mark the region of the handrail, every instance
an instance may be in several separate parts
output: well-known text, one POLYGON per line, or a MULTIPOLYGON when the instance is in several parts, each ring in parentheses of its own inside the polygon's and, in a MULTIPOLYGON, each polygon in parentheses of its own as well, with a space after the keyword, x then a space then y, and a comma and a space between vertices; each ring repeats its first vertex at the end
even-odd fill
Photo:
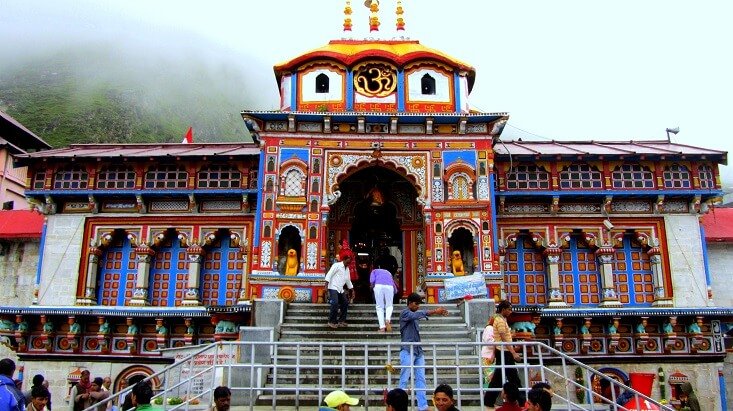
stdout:
MULTIPOLYGON (((373 401, 386 389, 394 388, 399 372, 398 368, 409 368, 413 378, 417 366, 399 366, 399 357, 394 354, 404 346, 413 349, 420 345, 425 352, 427 392, 439 383, 448 382, 453 385, 458 408, 472 397, 479 396, 479 404, 484 407, 483 393, 501 390, 483 387, 484 367, 480 355, 481 342, 458 342, 436 341, 417 343, 404 343, 397 341, 332 341, 276 342, 232 341, 209 344, 145 379, 146 381, 162 376, 164 388, 155 398, 162 398, 164 409, 189 409, 192 401, 208 397, 216 386, 216 369, 221 371, 233 392, 250 398, 249 409, 253 409, 256 398, 269 398, 273 410, 278 406, 278 398, 291 397, 295 407, 303 406, 305 400, 322 402, 326 393, 334 389, 344 389, 362 396, 365 409, 375 405, 383 409, 382 401, 373 401), (229 354, 239 353, 238 361, 220 362, 219 356, 208 366, 192 367, 196 356, 226 347, 229 354), (193 379, 204 377, 209 373, 213 374, 211 383, 196 395, 192 394, 193 379), (186 393, 183 404, 167 405, 170 392, 184 388, 186 393), (267 347, 272 355, 260 363, 256 362, 255 352, 258 347, 267 347), (232 376, 248 376, 250 383, 246 387, 233 384, 232 376), (189 370, 187 379, 173 380, 172 374, 178 370, 180 375, 187 365, 189 370), (263 374, 266 381, 259 386, 253 382, 263 374), (374 378, 383 378, 386 370, 386 382, 380 385, 374 378), (323 385, 329 376, 334 378, 332 385, 323 385), (281 353, 281 349, 292 349, 293 353, 281 353), (376 359, 385 360, 385 364, 375 364, 376 359), (294 377, 294 383, 288 383, 294 377)), ((672 409, 622 383, 617 381, 546 344, 534 341, 508 343, 493 343, 497 347, 512 345, 521 349, 523 361, 514 365, 497 365, 495 370, 505 377, 508 369, 516 369, 524 378, 525 383, 529 384, 531 373, 546 381, 551 378, 562 378, 565 387, 555 387, 554 402, 577 408, 623 410, 628 409, 616 404, 616 392, 630 391, 638 406, 629 410, 643 410, 642 401, 647 402, 667 411, 672 409), (591 388, 593 377, 607 379, 612 386, 610 399, 603 398, 591 388), (584 372, 584 383, 576 381, 569 368, 580 367, 584 372), (577 389, 585 392, 585 402, 573 400, 577 389), (559 363, 561 370, 557 371, 547 365, 548 360, 559 363), (595 400, 601 400, 602 407, 595 400)), ((85 410, 90 411, 131 391, 130 387, 85 410)), ((414 401, 417 390, 411 377, 409 391, 414 401)), ((531 387, 523 387, 525 394, 531 387)))
MULTIPOLYGON (((227 343, 223 342, 215 342, 202 346, 202 348, 190 354, 179 361, 167 366, 162 370, 147 377, 142 381, 150 381, 172 370, 181 366, 187 362, 193 360, 198 355, 227 343)), ((104 400, 84 409, 83 411, 95 411, 100 406, 116 400, 123 394, 127 395, 131 392, 133 387, 131 386, 113 394, 104 400)), ((73 397, 70 401, 74 401, 73 397)))

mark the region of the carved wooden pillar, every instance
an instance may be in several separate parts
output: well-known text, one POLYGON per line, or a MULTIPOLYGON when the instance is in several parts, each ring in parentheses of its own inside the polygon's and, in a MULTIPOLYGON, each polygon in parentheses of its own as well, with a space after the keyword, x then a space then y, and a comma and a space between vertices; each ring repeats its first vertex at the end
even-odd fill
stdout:
POLYGON ((81 298, 77 298, 76 305, 96 305, 97 303, 96 299, 97 283, 98 269, 100 257, 102 254, 102 250, 98 247, 89 247, 88 252, 87 267, 85 275, 85 283, 84 296, 81 298))
POLYGON ((187 248, 188 262, 189 260, 188 271, 188 281, 182 306, 200 306, 201 304, 199 290, 201 285, 200 281, 201 263, 203 259, 204 251, 200 245, 194 243, 187 248))
POLYGON ((599 264, 602 284, 602 298, 599 307, 619 307, 622 305, 619 300, 616 290, 613 277, 613 269, 612 265, 614 253, 614 249, 610 246, 601 246, 595 253, 599 264))
POLYGON ((608 327, 609 342, 608 346, 609 352, 614 353, 617 349, 620 338, 620 334, 618 333, 618 329, 621 317, 613 317, 611 322, 608 327))
POLYGON ((585 317, 582 324, 580 328, 581 334, 581 351, 583 354, 587 354, 591 346, 591 342, 593 338, 591 331, 592 321, 592 317, 585 317))
POLYGON ((652 305, 656 307, 667 307, 672 306, 672 299, 666 295, 666 291, 664 285, 664 273, 662 267, 662 259, 660 250, 658 246, 653 246, 646 252, 650 257, 650 261, 652 272, 652 276, 654 292, 654 301, 652 305))
POLYGON ((559 263, 561 248, 552 246, 545 249, 544 254, 546 258, 549 289, 549 300, 548 307, 570 307, 564 300, 560 289, 559 268, 559 263))
POLYGON ((128 305, 135 306, 142 306, 149 305, 148 294, 149 280, 150 270, 152 258, 156 252, 144 243, 135 248, 138 264, 136 284, 133 293, 133 297, 128 301, 128 305))
POLYGON ((249 267, 248 240, 246 236, 241 242, 240 251, 241 252, 243 265, 242 270, 242 277, 239 294, 238 300, 238 304, 245 304, 249 299, 248 290, 247 290, 249 278, 249 267))

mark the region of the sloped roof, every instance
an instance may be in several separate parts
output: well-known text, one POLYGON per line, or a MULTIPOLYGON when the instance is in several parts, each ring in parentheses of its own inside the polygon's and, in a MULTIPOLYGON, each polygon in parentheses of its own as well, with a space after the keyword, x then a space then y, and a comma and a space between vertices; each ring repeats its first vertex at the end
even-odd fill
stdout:
POLYGON ((285 62, 275 65, 274 69, 279 88, 280 78, 284 72, 295 70, 299 66, 309 61, 320 59, 332 59, 348 66, 367 58, 382 58, 400 65, 419 60, 431 60, 441 62, 455 69, 468 71, 469 92, 472 88, 475 76, 475 69, 470 65, 460 60, 454 58, 440 51, 424 46, 416 40, 332 40, 327 45, 307 52, 285 62))
POLYGON ((0 144, 6 144, 14 154, 21 153, 31 150, 40 150, 52 147, 12 117, 3 111, 0 111, 0 144))
POLYGON ((6 239, 30 238, 35 239, 41 237, 44 220, 44 216, 36 211, 24 210, 4 210, 0 212, 0 238, 6 239))
POLYGON ((643 141, 554 141, 530 141, 511 140, 495 143, 494 150, 497 155, 528 156, 636 156, 644 155, 651 156, 693 156, 697 157, 704 156, 718 159, 723 164, 727 164, 727 151, 716 150, 669 142, 665 140, 643 141))
POLYGON ((702 217, 701 223, 705 233, 705 238, 707 242, 733 242, 733 208, 720 207, 718 208, 714 208, 702 217))
POLYGON ((159 143, 147 143, 145 144, 73 144, 68 147, 27 154, 18 156, 19 163, 23 163, 23 159, 44 158, 130 158, 161 157, 165 156, 174 157, 226 156, 236 156, 259 155, 260 148, 252 143, 194 143, 190 144, 172 143, 163 144, 159 143))

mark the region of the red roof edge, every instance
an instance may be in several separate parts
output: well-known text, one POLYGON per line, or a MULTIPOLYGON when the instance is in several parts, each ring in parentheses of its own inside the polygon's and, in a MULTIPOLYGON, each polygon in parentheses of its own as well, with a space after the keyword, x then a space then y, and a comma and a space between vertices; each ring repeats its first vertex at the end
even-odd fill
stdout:
POLYGON ((713 208, 706 214, 702 217, 701 224, 705 231, 705 239, 708 243, 717 242, 733 242, 733 208, 721 207, 723 208, 713 208))
POLYGON ((23 210, 5 210, 0 212, 0 238, 5 239, 19 239, 23 238, 32 239, 40 239, 42 233, 44 221, 44 216, 37 211, 23 210))

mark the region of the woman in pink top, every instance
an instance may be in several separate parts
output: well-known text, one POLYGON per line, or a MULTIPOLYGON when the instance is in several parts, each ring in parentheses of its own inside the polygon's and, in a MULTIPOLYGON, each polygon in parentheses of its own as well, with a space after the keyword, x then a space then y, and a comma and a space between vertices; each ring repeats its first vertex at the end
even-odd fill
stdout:
POLYGON ((391 317, 393 310, 393 297, 397 289, 392 276, 390 272, 378 266, 370 273, 370 285, 374 293, 376 305, 377 316, 379 324, 379 332, 382 333, 392 331, 391 324, 391 317))
POLYGON ((491 380, 494 369, 494 357, 495 347, 493 346, 494 340, 494 330, 493 326, 494 318, 492 315, 489 319, 485 328, 482 333, 482 341, 484 344, 481 351, 482 361, 484 367, 484 384, 486 387, 491 380))

